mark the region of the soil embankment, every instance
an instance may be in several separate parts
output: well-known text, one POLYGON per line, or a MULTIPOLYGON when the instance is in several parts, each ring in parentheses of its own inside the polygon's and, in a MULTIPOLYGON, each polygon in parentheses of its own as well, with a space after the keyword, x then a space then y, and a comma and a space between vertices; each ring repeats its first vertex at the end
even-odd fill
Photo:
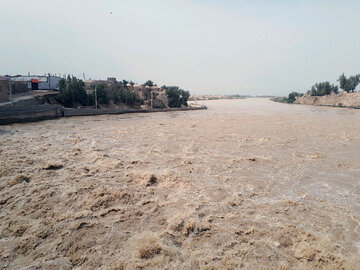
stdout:
POLYGON ((324 106, 348 107, 356 108, 360 108, 360 92, 349 93, 343 92, 342 93, 323 96, 313 96, 305 95, 301 97, 298 97, 294 103, 297 104, 315 105, 324 106))

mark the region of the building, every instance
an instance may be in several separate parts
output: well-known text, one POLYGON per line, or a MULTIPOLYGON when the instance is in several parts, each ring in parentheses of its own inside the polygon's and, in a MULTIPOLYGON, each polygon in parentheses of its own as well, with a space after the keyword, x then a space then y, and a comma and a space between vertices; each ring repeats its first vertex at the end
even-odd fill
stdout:
POLYGON ((107 84, 111 85, 115 85, 117 82, 116 78, 114 77, 108 77, 107 80, 107 84))
POLYGON ((61 78, 57 76, 53 76, 49 74, 48 76, 29 75, 25 76, 20 75, 14 76, 7 76, 8 80, 10 78, 12 84, 16 85, 19 84, 26 84, 26 88, 29 90, 59 90, 59 82, 61 78))

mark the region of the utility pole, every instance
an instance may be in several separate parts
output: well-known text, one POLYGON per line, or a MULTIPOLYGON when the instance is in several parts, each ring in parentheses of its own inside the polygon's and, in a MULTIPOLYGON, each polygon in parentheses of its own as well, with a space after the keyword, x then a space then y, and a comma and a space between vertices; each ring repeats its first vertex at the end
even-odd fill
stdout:
POLYGON ((97 87, 95 84, 95 105, 96 109, 98 109, 97 100, 97 87))
POLYGON ((153 94, 154 94, 152 90, 151 92, 151 109, 153 109, 153 94))
POLYGON ((13 105, 12 92, 11 78, 9 75, 9 87, 10 97, 11 105, 13 105))

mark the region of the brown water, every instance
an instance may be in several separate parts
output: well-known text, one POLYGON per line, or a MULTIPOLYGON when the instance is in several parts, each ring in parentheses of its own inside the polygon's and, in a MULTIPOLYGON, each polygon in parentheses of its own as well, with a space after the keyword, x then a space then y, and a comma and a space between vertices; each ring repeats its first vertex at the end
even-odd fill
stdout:
POLYGON ((75 267, 82 269, 132 269, 136 268, 197 269, 360 269, 360 111, 344 109, 281 104, 264 99, 206 101, 207 111, 182 112, 67 118, 57 120, 0 127, 1 184, 0 189, 0 267, 11 269, 25 268, 68 269, 75 267))

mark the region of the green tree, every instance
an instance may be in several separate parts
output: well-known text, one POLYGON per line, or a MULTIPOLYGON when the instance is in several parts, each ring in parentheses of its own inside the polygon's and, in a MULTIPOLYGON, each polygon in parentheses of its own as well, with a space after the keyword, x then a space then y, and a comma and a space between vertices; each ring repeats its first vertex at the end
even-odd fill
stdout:
POLYGON ((98 101, 99 104, 108 104, 109 102, 109 98, 105 90, 105 85, 103 84, 98 84, 96 88, 98 101))
POLYGON ((137 99, 137 95, 134 92, 130 91, 125 91, 125 103, 128 105, 134 105, 137 99))
POLYGON ((155 83, 154 85, 154 82, 150 80, 148 80, 141 86, 148 86, 152 87, 156 85, 155 83))
POLYGON ((313 96, 322 96, 331 94, 332 92, 336 94, 338 93, 338 86, 336 86, 327 81, 325 82, 323 82, 317 83, 313 86, 310 88, 312 89, 307 92, 313 96))
POLYGON ((296 97, 300 96, 304 95, 303 94, 296 92, 292 92, 290 93, 289 94, 287 99, 287 103, 294 103, 296 101, 296 97))
POLYGON ((115 90, 112 95, 112 99, 114 103, 115 104, 119 104, 121 101, 121 94, 119 94, 123 91, 121 90, 115 90))
POLYGON ((181 105, 188 106, 187 102, 190 95, 190 93, 189 92, 182 89, 177 86, 168 86, 170 87, 166 87, 166 92, 168 99, 168 106, 172 108, 173 107, 181 107, 181 105))
POLYGON ((135 104, 138 100, 138 98, 137 94, 131 91, 120 88, 120 89, 115 90, 112 96, 113 101, 115 104, 124 103, 130 106, 135 104))
POLYGON ((84 88, 85 86, 84 82, 82 80, 78 80, 76 77, 72 77, 68 76, 67 80, 62 79, 59 85, 60 90, 58 96, 57 94, 57 99, 63 106, 68 107, 72 107, 78 105, 88 105, 89 101, 88 95, 87 94, 84 88))
POLYGON ((62 78, 59 80, 58 86, 60 91, 64 91, 66 88, 66 80, 62 78))
POLYGON ((125 88, 128 83, 128 81, 126 80, 122 80, 122 84, 125 88))
POLYGON ((360 82, 360 74, 352 76, 351 75, 348 79, 343 73, 338 79, 340 86, 341 89, 349 93, 350 92, 354 92, 357 86, 360 82))

